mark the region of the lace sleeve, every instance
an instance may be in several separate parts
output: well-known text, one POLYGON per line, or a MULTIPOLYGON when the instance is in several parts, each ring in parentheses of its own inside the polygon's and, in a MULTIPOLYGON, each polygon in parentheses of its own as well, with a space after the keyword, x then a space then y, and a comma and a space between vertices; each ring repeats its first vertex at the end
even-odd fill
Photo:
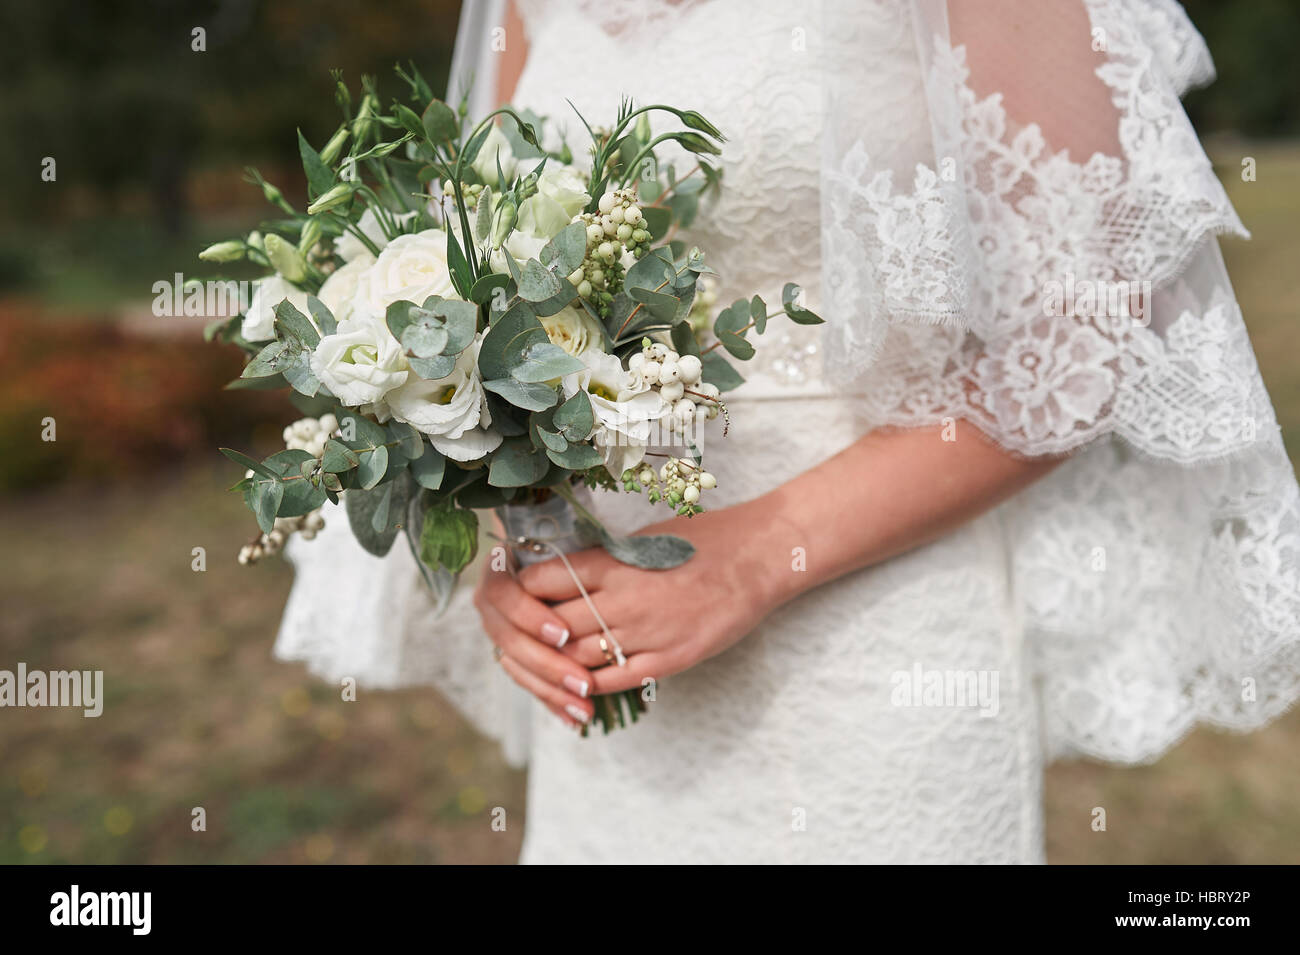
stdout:
POLYGON ((855 14, 848 4, 825 7, 833 65, 827 72, 822 187, 823 301, 833 343, 827 351, 831 379, 862 394, 867 416, 876 425, 920 426, 963 417, 1007 450, 1026 456, 1072 454, 1072 461, 1005 507, 1030 656, 1043 687, 1051 750, 1134 762, 1155 758, 1199 720, 1242 730, 1260 725, 1300 696, 1300 515, 1295 479, 1215 238, 1221 232, 1247 236, 1181 106, 1179 94, 1214 77, 1205 43, 1174 0, 913 0, 888 52, 911 49, 919 117, 912 126, 873 124, 853 90, 883 51, 854 46, 855 14))

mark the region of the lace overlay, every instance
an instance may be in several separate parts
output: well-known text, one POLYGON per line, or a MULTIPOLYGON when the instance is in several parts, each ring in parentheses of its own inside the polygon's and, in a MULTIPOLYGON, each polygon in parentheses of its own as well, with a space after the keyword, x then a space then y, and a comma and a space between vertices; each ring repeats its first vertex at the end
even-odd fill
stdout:
MULTIPOLYGON (((300 570, 276 652, 375 685, 434 683, 531 766, 524 861, 1042 861, 1042 762, 1069 753, 1134 763, 1155 759, 1200 721, 1238 730, 1261 726, 1300 694, 1300 498, 1214 236, 1243 231, 1183 113, 1177 96, 1214 75, 1204 44, 1173 0, 1065 0, 1021 5, 1017 29, 983 31, 970 0, 832 0, 803 4, 731 0, 520 0, 530 54, 514 100, 578 130, 564 97, 588 115, 612 115, 621 94, 698 108, 725 129, 723 197, 691 233, 721 275, 720 303, 755 289, 777 299, 782 281, 798 275, 826 327, 770 326, 735 398, 731 434, 708 448, 720 505, 753 498, 825 460, 873 428, 967 420, 1019 455, 1072 454, 1050 477, 944 539, 800 597, 727 652, 662 683, 649 719, 631 731, 582 741, 504 683, 465 592, 435 621, 405 551, 377 562, 351 543, 341 514, 318 540, 293 548, 300 570), (894 693, 916 671, 997 675, 996 713, 970 706, 901 705, 894 693), (349 566, 358 594, 329 593, 314 581, 312 566, 349 566), (1039 63, 1051 66, 1052 83, 1016 84, 1039 63)), ((663 516, 634 497, 605 493, 593 505, 610 526, 627 532, 663 516)), ((491 70, 487 40, 462 32, 460 47, 491 70)), ((481 26, 499 23, 500 3, 474 4, 481 26)))

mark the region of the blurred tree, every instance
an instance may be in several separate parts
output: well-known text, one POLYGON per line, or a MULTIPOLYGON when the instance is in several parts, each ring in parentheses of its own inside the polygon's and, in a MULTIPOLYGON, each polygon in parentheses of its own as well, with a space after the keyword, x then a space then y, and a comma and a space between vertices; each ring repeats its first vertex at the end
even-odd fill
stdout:
POLYGON ((1209 88, 1189 94, 1187 101, 1188 112, 1201 132, 1234 131, 1251 136, 1294 136, 1300 132, 1300 4, 1295 0, 1252 0, 1229 3, 1222 0, 1185 0, 1184 5, 1195 25, 1205 37, 1217 68, 1218 78, 1209 88))
POLYGON ((6 188, 0 200, 11 214, 50 214, 66 191, 37 189, 42 157, 57 159, 59 183, 78 183, 111 210, 123 190, 147 185, 159 223, 173 232, 184 226, 184 180, 193 162, 296 162, 295 126, 314 140, 323 140, 339 122, 329 70, 340 67, 355 88, 363 72, 378 75, 383 90, 397 97, 406 89, 392 75, 393 64, 413 60, 436 89, 444 88, 459 8, 457 0, 400 0, 364 5, 346 0, 98 0, 94 3, 56 1, 6 4, 0 10, 0 35, 6 38, 0 77, 8 94, 0 102, 0 125, 10 131, 0 155, 0 173, 9 184, 33 183, 31 188, 6 188), (201 51, 194 30, 204 30, 201 51))

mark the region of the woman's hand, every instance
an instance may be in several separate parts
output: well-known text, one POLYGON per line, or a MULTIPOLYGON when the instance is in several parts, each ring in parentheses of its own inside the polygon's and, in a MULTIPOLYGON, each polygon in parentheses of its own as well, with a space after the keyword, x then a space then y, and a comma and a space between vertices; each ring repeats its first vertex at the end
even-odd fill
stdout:
POLYGON ((485 567, 475 591, 474 600, 485 630, 498 649, 500 664, 519 685, 537 697, 568 726, 576 726, 590 721, 594 710, 590 701, 592 678, 585 668, 559 651, 570 639, 570 630, 564 620, 542 602, 526 593, 509 571, 485 567))
POLYGON ((756 516, 747 504, 684 518, 677 518, 643 529, 644 534, 672 534, 689 540, 697 548, 693 558, 671 570, 642 570, 619 562, 599 547, 567 556, 627 660, 627 666, 610 666, 601 646, 602 628, 562 562, 555 558, 526 568, 518 575, 528 600, 553 604, 548 610, 572 635, 559 651, 568 660, 590 669, 591 693, 605 694, 636 687, 689 668, 727 649, 755 628, 767 614, 791 595, 787 592, 798 575, 791 572, 789 557, 755 539, 756 516))

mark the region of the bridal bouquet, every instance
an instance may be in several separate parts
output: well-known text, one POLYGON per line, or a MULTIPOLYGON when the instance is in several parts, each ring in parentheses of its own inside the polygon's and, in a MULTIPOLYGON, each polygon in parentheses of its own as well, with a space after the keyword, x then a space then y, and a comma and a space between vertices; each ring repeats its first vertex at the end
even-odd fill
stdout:
MULTIPOLYGON (((618 560, 646 568, 667 568, 690 558, 692 546, 672 536, 613 537, 581 504, 583 487, 639 493, 683 516, 693 516, 716 481, 703 465, 704 423, 727 411, 720 395, 743 381, 730 362, 754 355, 748 336, 782 313, 796 323, 818 323, 791 282, 774 311, 758 296, 733 301, 707 322, 709 269, 702 252, 676 237, 697 215, 702 197, 722 185, 709 157, 718 155, 722 133, 696 111, 624 102, 608 127, 581 122, 590 140, 579 162, 566 141, 544 148, 545 119, 507 106, 477 120, 434 97, 417 71, 399 71, 411 95, 384 112, 370 78, 357 104, 336 74, 342 123, 319 150, 298 133, 310 203, 301 212, 253 169, 248 176, 283 214, 249 236, 211 246, 200 258, 221 262, 248 259, 268 269, 241 316, 213 323, 209 336, 240 346, 249 358, 237 387, 288 387, 305 417, 284 429, 286 448, 260 461, 230 449, 221 450, 247 470, 237 485, 262 532, 239 555, 244 563, 280 549, 290 533, 315 536, 323 502, 343 500, 352 531, 363 548, 382 557, 403 535, 441 605, 478 548, 478 509, 498 509, 517 560, 526 562, 580 546, 602 545, 618 560), (670 148, 693 165, 682 174, 655 154, 670 148), (527 515, 543 513, 552 521, 545 535, 527 515), (652 115, 672 125, 656 135, 652 115)), ((597 700, 596 717, 608 731, 644 708, 638 693, 597 700)))

